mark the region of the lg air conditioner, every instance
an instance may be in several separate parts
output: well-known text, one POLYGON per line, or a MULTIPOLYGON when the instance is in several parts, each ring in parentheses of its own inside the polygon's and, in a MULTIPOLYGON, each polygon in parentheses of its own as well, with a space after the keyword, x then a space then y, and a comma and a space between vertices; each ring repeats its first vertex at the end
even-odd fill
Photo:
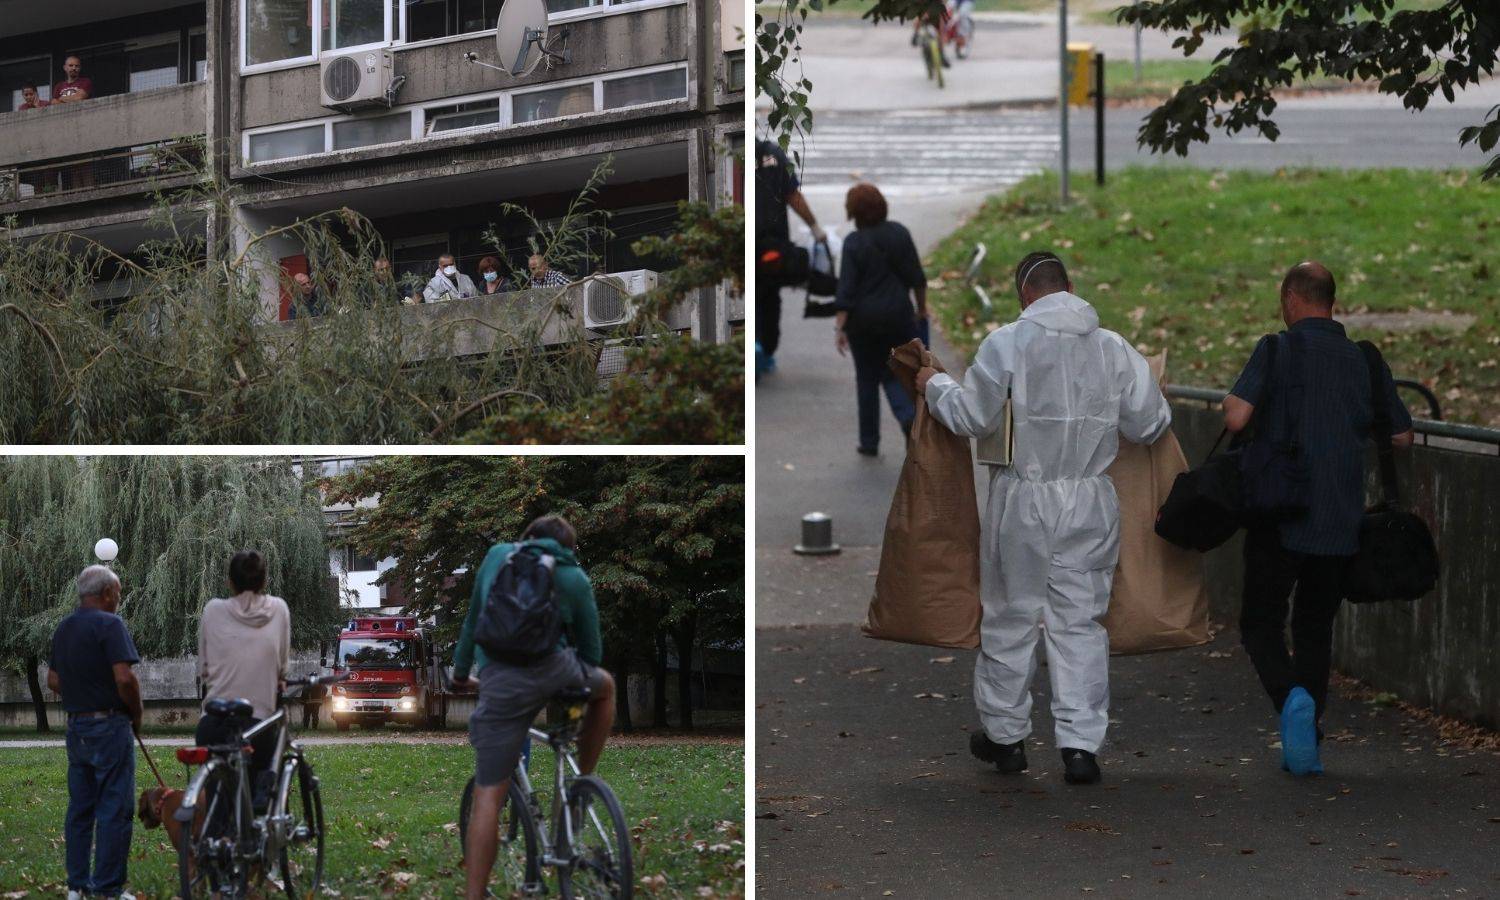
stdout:
POLYGON ((390 50, 376 48, 343 53, 334 52, 324 56, 320 62, 320 86, 322 106, 347 112, 374 107, 389 108, 395 77, 393 55, 390 50))
POLYGON ((634 316, 634 305, 630 298, 652 291, 657 285, 657 272, 642 269, 609 274, 588 279, 583 286, 583 311, 585 328, 592 330, 606 330, 627 324, 634 316))

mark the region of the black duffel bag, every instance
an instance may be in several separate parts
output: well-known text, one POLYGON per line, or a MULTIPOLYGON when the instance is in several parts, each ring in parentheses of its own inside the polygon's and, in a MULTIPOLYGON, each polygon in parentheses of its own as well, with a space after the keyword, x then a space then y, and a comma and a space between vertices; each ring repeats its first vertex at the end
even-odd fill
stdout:
POLYGON ((807 284, 811 269, 809 250, 788 240, 775 240, 758 247, 756 257, 756 278, 764 284, 779 287, 793 287, 807 284))
POLYGON ((1365 512, 1360 525, 1359 550, 1346 567, 1344 585, 1346 598, 1352 603, 1367 603, 1394 600, 1411 601, 1426 595, 1436 585, 1440 571, 1439 557, 1431 531, 1424 519, 1399 506, 1398 484, 1391 441, 1391 419, 1383 391, 1383 360, 1378 349, 1367 340, 1358 343, 1365 356, 1370 375, 1372 406, 1375 410, 1373 433, 1379 463, 1382 500, 1365 512))
POLYGON ((1166 500, 1158 511, 1154 528, 1156 535, 1179 547, 1205 552, 1223 544, 1240 528, 1243 497, 1240 463, 1241 448, 1233 444, 1223 453, 1216 452, 1228 429, 1220 434, 1203 465, 1177 475, 1166 500))

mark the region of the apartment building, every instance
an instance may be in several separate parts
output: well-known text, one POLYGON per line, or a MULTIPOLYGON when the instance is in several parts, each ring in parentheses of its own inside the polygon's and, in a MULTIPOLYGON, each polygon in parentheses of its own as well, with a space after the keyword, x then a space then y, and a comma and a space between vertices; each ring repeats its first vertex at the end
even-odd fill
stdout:
MULTIPOLYGON (((667 263, 637 257, 630 245, 641 236, 671 232, 679 201, 743 202, 744 0, 546 0, 548 45, 561 51, 522 75, 510 75, 495 49, 500 0, 75 0, 60 4, 0 0, 0 222, 19 238, 71 231, 129 255, 161 225, 150 220, 154 193, 210 177, 232 188, 228 213, 187 202, 174 210, 178 232, 228 238, 236 245, 317 212, 349 206, 372 221, 398 274, 431 277, 440 254, 451 253, 471 278, 484 255, 524 264, 533 230, 523 217, 502 215, 501 204, 517 204, 544 223, 560 214, 603 159, 613 162, 597 206, 609 211, 611 236, 589 246, 589 273, 651 272, 667 263), (86 100, 63 103, 52 95, 73 57, 94 88, 86 100), (44 108, 20 109, 27 83, 35 84, 44 108)), ((289 316, 286 278, 307 268, 306 250, 287 237, 256 243, 267 320, 289 316)), ((722 290, 705 290, 682 320, 702 340, 722 340, 743 318, 743 300, 722 290)))

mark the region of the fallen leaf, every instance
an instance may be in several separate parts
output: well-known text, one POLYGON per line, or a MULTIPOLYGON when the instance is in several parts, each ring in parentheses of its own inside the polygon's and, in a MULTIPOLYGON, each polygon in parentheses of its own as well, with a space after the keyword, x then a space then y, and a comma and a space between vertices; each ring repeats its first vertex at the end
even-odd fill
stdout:
POLYGON ((377 839, 370 841, 370 845, 379 850, 386 850, 390 845, 392 841, 388 838, 377 838, 377 839))
POLYGON ((848 670, 847 674, 852 675, 868 674, 883 671, 883 668, 878 666, 870 666, 848 670))
POLYGON ((955 657, 951 656, 944 656, 942 657, 937 657, 930 659, 930 663, 935 664, 950 664, 955 661, 955 657))

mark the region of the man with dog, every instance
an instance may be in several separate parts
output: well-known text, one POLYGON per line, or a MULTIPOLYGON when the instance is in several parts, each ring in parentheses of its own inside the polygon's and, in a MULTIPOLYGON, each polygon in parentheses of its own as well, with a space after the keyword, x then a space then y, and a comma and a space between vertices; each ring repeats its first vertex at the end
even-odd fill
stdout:
POLYGON ((66 716, 69 802, 65 818, 65 859, 69 900, 79 900, 86 895, 135 899, 124 891, 133 822, 135 759, 134 736, 139 733, 143 712, 139 683, 131 667, 140 660, 133 641, 118 613, 122 583, 112 570, 99 564, 85 568, 75 580, 80 605, 60 622, 52 637, 47 686, 61 697, 66 716))

